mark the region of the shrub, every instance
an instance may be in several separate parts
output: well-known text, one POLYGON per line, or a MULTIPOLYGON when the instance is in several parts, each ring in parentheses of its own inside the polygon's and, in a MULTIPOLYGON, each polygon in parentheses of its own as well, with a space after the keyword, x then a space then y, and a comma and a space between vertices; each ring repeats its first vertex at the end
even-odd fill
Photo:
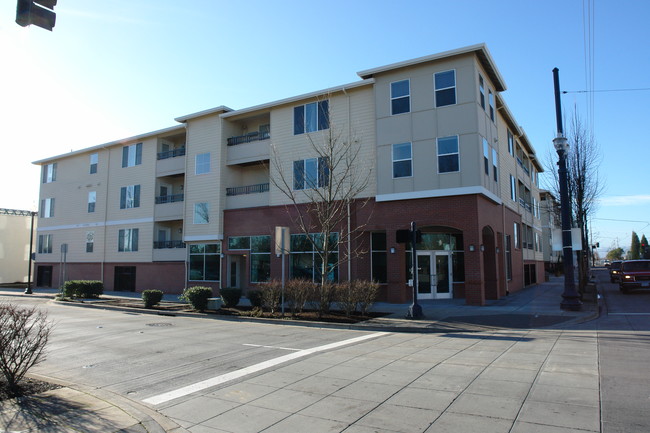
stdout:
POLYGON ((52 324, 48 321, 46 312, 35 307, 27 308, 21 308, 12 304, 4 303, 0 305, 0 370, 6 379, 10 392, 16 395, 19 389, 18 384, 31 367, 45 360, 45 354, 44 350, 48 342, 52 324))
POLYGON ((93 280, 71 280, 65 282, 61 289, 63 297, 68 298, 97 298, 103 294, 103 284, 101 281, 93 280))
POLYGON ((368 312, 376 300, 379 294, 380 284, 374 281, 363 280, 355 281, 355 283, 357 286, 358 298, 358 302, 360 313, 365 316, 368 312))
POLYGON ((335 302, 338 308, 345 313, 348 317, 356 310, 358 301, 357 290, 357 284, 354 282, 344 282, 336 285, 335 292, 335 302))
POLYGON ((315 284, 309 281, 301 279, 290 279, 285 285, 285 300, 293 315, 302 313, 304 307, 307 302, 314 297, 316 286, 315 284))
POLYGON ((163 297, 163 292, 159 290, 144 290, 142 293, 142 299, 146 308, 151 308, 156 305, 159 304, 163 297))
POLYGON ((186 288, 181 295, 179 299, 189 302, 192 307, 196 310, 201 311, 205 310, 207 306, 208 300, 212 295, 212 289, 208 287, 200 286, 193 286, 195 287, 186 288))
POLYGON ((249 290, 246 296, 250 302, 252 307, 261 308, 263 304, 263 301, 262 294, 261 290, 249 290))
POLYGON ((242 294, 242 290, 238 288, 222 288, 221 291, 221 296, 223 300, 225 307, 231 308, 236 307, 239 303, 242 294))
POLYGON ((317 308, 317 310, 320 317, 324 314, 329 313, 331 306, 332 302, 334 301, 336 284, 328 281, 323 284, 318 286, 315 294, 314 303, 317 308))
POLYGON ((263 307, 269 310, 273 313, 280 307, 282 294, 282 282, 279 280, 271 280, 264 285, 264 289, 262 291, 262 295, 263 307))

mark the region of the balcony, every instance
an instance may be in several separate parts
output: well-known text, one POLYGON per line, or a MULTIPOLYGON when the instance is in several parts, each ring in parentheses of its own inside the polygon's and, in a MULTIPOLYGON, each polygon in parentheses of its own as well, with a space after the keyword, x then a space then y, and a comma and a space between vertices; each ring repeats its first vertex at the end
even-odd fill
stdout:
POLYGON ((184 173, 185 169, 185 154, 186 150, 184 147, 164 152, 160 152, 157 154, 156 175, 157 177, 179 174, 184 173))
POLYGON ((270 139, 270 132, 260 132, 256 131, 254 132, 248 133, 244 135, 231 137, 227 139, 227 145, 232 146, 244 143, 249 143, 255 141, 270 139))
POLYGON ((254 207, 267 206, 269 205, 269 183, 261 183, 263 184, 258 184, 239 187, 226 188, 226 208, 229 209, 254 207))
POLYGON ((244 135, 231 137, 227 139, 228 148, 227 155, 227 165, 233 165, 244 164, 254 162, 269 160, 270 154, 270 148, 269 144, 270 134, 266 132, 261 133, 256 131, 244 135))
POLYGON ((251 185, 239 187, 226 188, 226 196, 233 196, 249 194, 261 193, 269 191, 269 183, 260 183, 262 184, 251 185))
POLYGON ((184 194, 174 194, 176 195, 158 196, 155 198, 154 217, 155 221, 164 221, 179 220, 183 219, 184 207, 184 194))
POLYGON ((528 212, 530 212, 532 211, 532 207, 531 203, 527 202, 525 199, 520 197, 519 199, 519 203, 521 207, 525 208, 528 212))
POLYGON ((186 247, 184 242, 180 241, 158 241, 153 243, 153 261, 186 261, 186 247))

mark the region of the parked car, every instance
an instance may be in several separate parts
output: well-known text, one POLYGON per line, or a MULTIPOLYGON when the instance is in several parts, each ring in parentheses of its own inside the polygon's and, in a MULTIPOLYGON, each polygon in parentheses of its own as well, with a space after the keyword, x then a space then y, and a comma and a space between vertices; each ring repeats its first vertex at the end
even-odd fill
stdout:
POLYGON ((610 280, 613 284, 619 281, 618 276, 619 278, 619 274, 623 261, 612 261, 609 268, 610 280))
POLYGON ((646 259, 640 260, 631 260, 623 262, 618 275, 619 281, 619 287, 622 292, 626 293, 631 289, 641 288, 646 289, 650 289, 650 260, 646 259))

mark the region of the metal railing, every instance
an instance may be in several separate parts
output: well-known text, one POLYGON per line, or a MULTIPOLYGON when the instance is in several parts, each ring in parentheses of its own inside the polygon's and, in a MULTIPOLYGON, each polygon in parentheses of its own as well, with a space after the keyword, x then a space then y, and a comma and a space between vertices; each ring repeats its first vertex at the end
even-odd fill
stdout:
POLYGON ((180 194, 175 194, 171 195, 159 196, 155 197, 155 203, 158 204, 180 202, 184 201, 184 194, 182 193, 180 194))
POLYGON ((233 196, 249 194, 257 193, 261 193, 269 191, 269 183, 261 183, 263 184, 258 184, 239 187, 226 188, 227 196, 233 196))
POLYGON ((227 145, 232 146, 244 143, 248 143, 254 141, 266 140, 270 138, 270 132, 265 132, 261 133, 257 131, 243 135, 231 137, 227 139, 227 145))
POLYGON ((153 246, 154 249, 167 249, 186 248, 186 244, 182 241, 154 241, 153 246))
POLYGON ((157 153, 157 159, 160 160, 176 157, 180 156, 184 156, 186 153, 186 148, 184 147, 180 147, 182 148, 174 149, 169 151, 161 152, 157 153))

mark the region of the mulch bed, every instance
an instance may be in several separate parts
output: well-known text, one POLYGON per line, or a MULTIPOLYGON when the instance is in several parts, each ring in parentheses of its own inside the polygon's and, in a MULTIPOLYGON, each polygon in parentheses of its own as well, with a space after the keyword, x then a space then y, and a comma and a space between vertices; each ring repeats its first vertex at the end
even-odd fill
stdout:
MULTIPOLYGON (((317 311, 308 310, 304 310, 294 316, 289 309, 285 309, 285 314, 284 316, 279 312, 262 311, 261 309, 248 306, 237 306, 235 307, 223 307, 218 310, 206 310, 201 313, 211 315, 215 315, 235 317, 254 317, 283 320, 296 320, 346 324, 353 324, 365 321, 370 319, 387 315, 389 313, 375 312, 364 315, 357 313, 347 316, 343 312, 337 311, 333 311, 319 315, 317 311)), ((144 305, 143 301, 136 299, 99 298, 95 299, 73 300, 68 302, 80 302, 97 305, 116 306, 130 308, 144 309, 144 305)), ((162 313, 185 312, 198 312, 186 304, 169 302, 164 301, 149 310, 158 311, 162 313)))
POLYGON ((6 381, 4 377, 0 377, 0 401, 1 401, 17 397, 24 397, 41 393, 49 390, 61 388, 62 386, 46 382, 28 378, 24 378, 19 384, 19 388, 17 394, 12 394, 9 389, 6 381))

